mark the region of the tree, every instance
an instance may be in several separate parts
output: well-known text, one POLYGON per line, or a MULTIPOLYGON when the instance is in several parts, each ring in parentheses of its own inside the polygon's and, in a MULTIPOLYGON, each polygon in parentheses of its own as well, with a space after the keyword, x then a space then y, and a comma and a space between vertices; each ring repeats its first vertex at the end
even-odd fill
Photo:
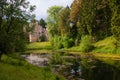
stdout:
POLYGON ((39 22, 39 25, 43 27, 44 28, 46 28, 46 24, 45 20, 41 18, 39 22))
POLYGON ((58 18, 57 18, 60 11, 63 7, 61 6, 54 6, 50 7, 47 11, 48 15, 47 20, 47 26, 49 34, 50 40, 51 43, 53 47, 55 47, 53 46, 58 47, 56 46, 54 45, 56 45, 56 41, 61 39, 58 39, 59 34, 60 35, 58 31, 58 27, 57 22, 58 24, 58 18), (57 38, 56 39, 56 37, 57 37, 57 38))
POLYGON ((59 11, 62 9, 62 6, 54 6, 50 7, 47 11, 48 15, 47 20, 47 27, 51 36, 54 37, 54 36, 59 34, 57 28, 57 24, 58 20, 57 19, 59 11))
POLYGON ((94 28, 93 27, 92 35, 96 36, 98 40, 101 39, 105 38, 111 35, 112 35, 111 32, 111 24, 110 26, 111 22, 111 11, 109 5, 109 0, 99 0, 97 1, 96 2, 96 6, 97 8, 95 14, 96 14, 95 18, 95 22, 96 24, 94 28))
POLYGON ((79 24, 80 22, 79 29, 81 31, 79 31, 81 35, 85 35, 90 34, 91 36, 92 31, 92 27, 96 26, 95 25, 94 22, 95 18, 94 20, 95 14, 95 10, 96 6, 94 4, 94 0, 83 0, 81 4, 80 12, 81 10, 79 17, 80 15, 79 20, 79 24))
POLYGON ((116 47, 117 49, 119 44, 120 46, 120 0, 110 0, 110 6, 112 13, 111 23, 113 36, 115 37, 116 41, 116 47))
POLYGON ((58 25, 57 23, 58 27, 58 31, 60 32, 61 37, 65 36, 65 35, 69 36, 70 34, 70 27, 69 23, 70 23, 69 19, 70 11, 69 7, 68 7, 61 9, 61 11, 59 12, 58 21, 58 25))
POLYGON ((80 37, 80 35, 78 33, 78 29, 77 25, 79 17, 81 4, 82 0, 74 0, 71 6, 70 17, 70 23, 71 25, 72 23, 70 32, 72 33, 71 36, 74 40, 75 42, 76 47, 78 45, 78 41, 80 37))
POLYGON ((71 7, 70 17, 70 21, 74 23, 75 25, 77 23, 79 16, 81 3, 82 0, 74 0, 71 7))
POLYGON ((30 20, 32 13, 31 13, 35 8, 35 6, 30 6, 28 1, 24 0, 4 0, 0 1, 0 58, 1 60, 1 56, 4 54, 6 54, 16 51, 23 51, 25 47, 24 40, 25 40, 25 36, 23 32, 23 27, 26 23, 27 25, 27 21, 30 20))
POLYGON ((110 28, 111 28, 110 24, 111 12, 109 7, 108 0, 83 0, 81 3, 79 18, 78 22, 79 24, 78 23, 79 30, 79 34, 82 35, 90 35, 96 37, 98 38, 96 39, 102 39, 110 35, 111 35, 110 28))

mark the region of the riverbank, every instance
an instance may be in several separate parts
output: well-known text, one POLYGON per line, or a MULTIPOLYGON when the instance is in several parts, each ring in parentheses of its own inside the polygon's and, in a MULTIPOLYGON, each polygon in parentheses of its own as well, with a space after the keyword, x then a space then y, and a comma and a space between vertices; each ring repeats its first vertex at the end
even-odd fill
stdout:
MULTIPOLYGON (((114 43, 114 41, 113 37, 110 37, 106 39, 98 42, 94 44, 96 47, 96 49, 92 50, 94 51, 88 52, 88 53, 93 55, 97 57, 97 58, 101 58, 108 59, 106 58, 111 59, 116 59, 120 60, 120 54, 118 53, 114 54, 116 53, 108 52, 111 50, 112 51, 113 50, 112 47, 114 48, 113 41, 114 43), (106 49, 108 51, 103 51, 106 49), (99 46, 99 51, 98 49, 99 46)), ((74 47, 66 49, 65 48, 57 50, 53 50, 51 46, 50 42, 34 42, 36 43, 31 43, 26 47, 28 48, 26 52, 24 53, 46 53, 59 52, 63 52, 73 54, 86 54, 84 53, 79 51, 79 46, 74 47)), ((119 53, 119 48, 118 51, 119 53)))
MULTIPOLYGON (((113 36, 109 36, 111 37, 108 37, 102 40, 98 41, 92 45, 94 46, 93 50, 89 51, 91 52, 88 52, 96 56, 97 57, 112 58, 116 59, 120 57, 120 48, 119 46, 116 50, 115 46, 116 48, 115 43, 116 42, 113 36)), ((63 52, 77 54, 82 54, 83 53, 84 55, 84 52, 81 52, 80 50, 80 46, 76 46, 69 48, 64 48, 56 50, 53 49, 51 44, 49 43, 51 42, 34 42, 36 43, 31 43, 27 46, 27 50, 26 53, 42 53, 40 52, 45 53, 49 53, 54 51, 57 52, 63 52)))
POLYGON ((57 79, 62 80, 64 80, 64 78, 55 74, 51 72, 49 68, 45 67, 46 68, 42 68, 40 67, 34 66, 25 61, 24 59, 20 58, 16 57, 18 58, 11 56, 12 57, 4 55, 2 57, 2 61, 0 63, 0 80, 59 80, 57 79))
MULTIPOLYGON (((120 57, 119 55, 113 56, 113 54, 107 54, 107 57, 106 54, 94 53, 87 53, 71 52, 56 51, 52 52, 53 54, 40 53, 36 54, 33 53, 30 54, 26 54, 31 57, 31 54, 34 55, 32 57, 35 58, 33 57, 37 57, 40 59, 34 58, 36 59, 32 61, 34 65, 34 62, 38 61, 38 63, 41 63, 41 61, 39 61, 39 60, 47 58, 48 56, 49 54, 49 56, 48 60, 49 59, 48 63, 50 63, 52 72, 55 73, 60 74, 58 75, 62 75, 68 80, 85 80, 83 79, 88 80, 102 80, 100 79, 107 80, 118 80, 120 79, 119 75, 120 69, 120 57), (78 72, 78 71, 82 71, 83 72, 78 72)), ((39 66, 44 66, 40 64, 39 64, 39 66)))

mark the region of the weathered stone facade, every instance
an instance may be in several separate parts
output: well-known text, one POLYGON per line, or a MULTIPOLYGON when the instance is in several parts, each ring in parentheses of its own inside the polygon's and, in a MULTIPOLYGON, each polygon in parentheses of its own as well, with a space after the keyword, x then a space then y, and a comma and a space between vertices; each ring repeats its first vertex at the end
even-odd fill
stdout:
POLYGON ((33 26, 33 30, 30 32, 29 33, 29 42, 36 42, 41 40, 40 37, 44 35, 45 41, 49 40, 48 39, 48 34, 47 30, 38 24, 38 22, 34 22, 36 23, 30 23, 29 27, 31 27, 32 28, 33 26))

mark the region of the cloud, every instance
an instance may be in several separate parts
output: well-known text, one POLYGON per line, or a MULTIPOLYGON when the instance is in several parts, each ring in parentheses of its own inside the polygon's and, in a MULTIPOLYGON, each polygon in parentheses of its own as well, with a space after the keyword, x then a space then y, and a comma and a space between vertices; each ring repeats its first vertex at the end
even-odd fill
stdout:
POLYGON ((35 16, 36 14, 36 19, 39 20, 40 18, 44 18, 44 20, 47 16, 47 9, 50 7, 55 5, 62 6, 66 7, 67 5, 70 6, 73 1, 74 0, 27 0, 31 3, 29 4, 36 5, 36 10, 34 12, 35 16))

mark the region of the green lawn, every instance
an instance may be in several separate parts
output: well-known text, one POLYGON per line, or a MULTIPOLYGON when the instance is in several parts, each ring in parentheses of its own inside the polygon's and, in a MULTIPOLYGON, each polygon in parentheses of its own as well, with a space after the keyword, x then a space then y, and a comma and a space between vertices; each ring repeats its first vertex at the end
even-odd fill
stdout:
POLYGON ((50 42, 36 42, 32 43, 29 43, 27 46, 26 54, 27 53, 41 53, 39 52, 49 53, 52 49, 50 42))
POLYGON ((50 42, 36 42, 28 44, 27 49, 30 50, 41 50, 45 49, 50 50, 52 48, 50 42))
POLYGON ((0 80, 59 80, 57 79, 61 80, 65 80, 63 78, 57 75, 52 73, 49 68, 42 68, 34 66, 30 64, 23 60, 15 59, 11 57, 5 56, 5 54, 2 58, 2 62, 0 62, 0 80))

